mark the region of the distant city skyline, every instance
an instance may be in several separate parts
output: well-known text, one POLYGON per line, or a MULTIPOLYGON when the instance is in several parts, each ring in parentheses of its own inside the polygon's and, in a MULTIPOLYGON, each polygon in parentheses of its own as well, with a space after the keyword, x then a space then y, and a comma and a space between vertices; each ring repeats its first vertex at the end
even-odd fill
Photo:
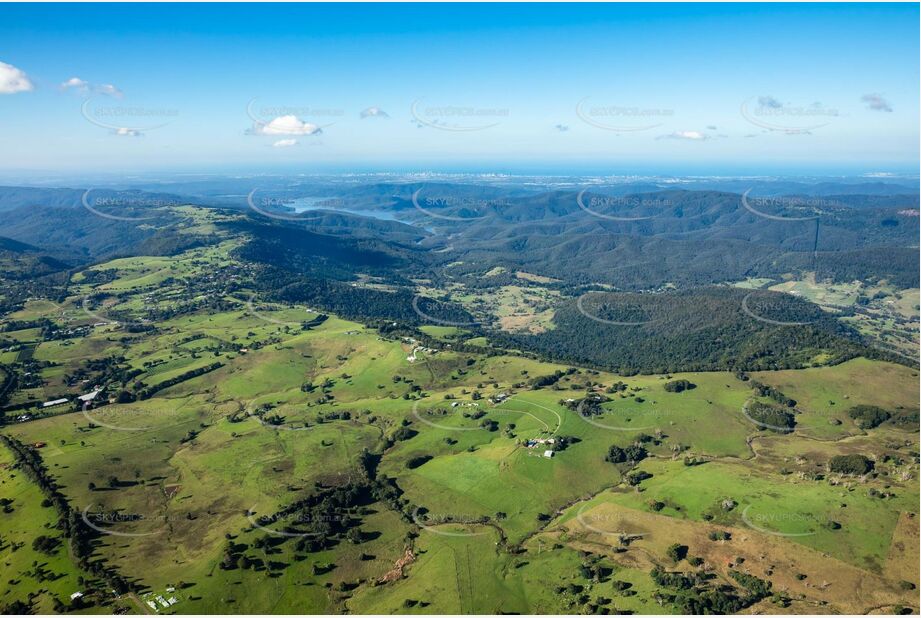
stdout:
POLYGON ((564 174, 917 174, 919 161, 919 8, 917 4, 789 4, 291 5, 71 5, 0 4, 0 174, 191 172, 220 173, 386 171, 449 171, 564 174))

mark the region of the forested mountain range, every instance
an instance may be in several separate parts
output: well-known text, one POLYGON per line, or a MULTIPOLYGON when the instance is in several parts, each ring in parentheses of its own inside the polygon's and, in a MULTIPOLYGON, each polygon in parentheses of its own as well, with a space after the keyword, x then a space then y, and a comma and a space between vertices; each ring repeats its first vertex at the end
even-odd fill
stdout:
MULTIPOLYGON (((357 319, 387 319, 417 326, 426 322, 412 306, 421 285, 442 290, 458 285, 485 295, 503 285, 522 283, 513 274, 520 270, 546 279, 541 286, 559 293, 551 331, 536 335, 510 334, 473 320, 468 310, 447 298, 425 298, 426 314, 438 320, 472 325, 470 330, 490 335, 497 344, 536 352, 544 356, 631 371, 675 371, 683 369, 788 367, 807 364, 818 355, 832 361, 867 352, 855 333, 807 302, 783 295, 779 311, 801 325, 784 326, 753 320, 740 311, 741 291, 724 287, 727 282, 813 273, 818 280, 884 282, 903 288, 918 287, 918 196, 905 193, 842 194, 821 199, 748 197, 727 191, 677 189, 623 195, 615 188, 563 189, 442 182, 328 184, 313 190, 327 194, 314 210, 298 213, 287 205, 298 201, 298 191, 278 184, 263 191, 263 208, 252 208, 251 200, 195 198, 166 192, 100 191, 90 208, 81 189, 0 188, 0 235, 8 238, 2 248, 32 259, 29 268, 57 272, 121 255, 171 255, 216 239, 184 203, 226 214, 216 225, 222 238, 240 239, 234 256, 257 267, 255 286, 269 299, 310 304, 357 319), (594 323, 576 311, 575 298, 589 291, 650 292, 639 299, 652 312, 666 310, 671 319, 630 327, 594 323)), ((617 312, 617 299, 602 312, 617 312)))

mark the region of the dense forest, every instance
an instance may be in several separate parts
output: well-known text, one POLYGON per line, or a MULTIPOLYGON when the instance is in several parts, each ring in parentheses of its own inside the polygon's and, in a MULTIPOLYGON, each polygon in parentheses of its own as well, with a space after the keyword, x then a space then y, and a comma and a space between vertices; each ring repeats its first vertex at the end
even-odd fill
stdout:
POLYGON ((672 293, 654 294, 600 294, 584 297, 581 312, 575 300, 559 308, 554 319, 554 328, 538 335, 493 335, 496 339, 510 346, 530 349, 561 362, 586 363, 616 370, 625 375, 636 373, 664 373, 685 370, 782 369, 809 365, 818 354, 827 355, 827 362, 841 362, 858 354, 874 354, 856 340, 856 334, 808 302, 785 294, 762 292, 752 295, 749 291, 725 287, 712 287, 672 293), (746 298, 750 313, 785 325, 758 320, 744 310, 742 301, 746 298))

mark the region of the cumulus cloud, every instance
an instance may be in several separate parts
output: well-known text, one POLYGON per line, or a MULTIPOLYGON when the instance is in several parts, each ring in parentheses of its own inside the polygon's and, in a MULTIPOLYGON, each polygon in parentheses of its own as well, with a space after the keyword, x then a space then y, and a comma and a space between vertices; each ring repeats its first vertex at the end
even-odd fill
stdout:
POLYGON ((89 89, 89 83, 75 76, 61 83, 60 88, 63 90, 67 90, 72 89, 84 92, 89 89))
POLYGON ((93 90, 98 93, 116 98, 121 98, 123 95, 122 91, 113 85, 111 84, 102 84, 94 87, 93 86, 93 90))
POLYGON ((861 97, 861 101, 865 103, 868 109, 876 111, 889 112, 893 111, 891 104, 879 94, 873 93, 866 94, 861 97))
POLYGON ((0 61, 0 94, 13 94, 21 92, 28 92, 34 90, 34 85, 26 73, 14 66, 0 61))
POLYGON ((389 114, 388 114, 383 110, 378 107, 370 107, 365 109, 360 112, 360 116, 362 119, 369 118, 389 118, 389 114))
POLYGON ((118 136, 127 137, 139 137, 143 134, 136 129, 126 128, 123 127, 113 130, 113 134, 118 136))
POLYGON ((703 141, 711 138, 710 136, 703 132, 690 130, 692 131, 676 131, 669 134, 660 136, 659 139, 673 139, 695 141, 703 141))
POLYGON ((282 136, 283 135, 316 135, 322 133, 322 129, 317 125, 303 121, 292 115, 278 116, 268 123, 256 122, 253 127, 248 133, 258 135, 282 136))
POLYGON ((291 138, 283 139, 274 142, 272 145, 275 148, 284 148, 296 146, 299 142, 295 139, 291 138))
POLYGON ((94 84, 75 76, 59 84, 62 91, 69 91, 78 92, 82 94, 91 93, 104 95, 116 98, 122 98, 123 92, 118 88, 111 84, 94 84))

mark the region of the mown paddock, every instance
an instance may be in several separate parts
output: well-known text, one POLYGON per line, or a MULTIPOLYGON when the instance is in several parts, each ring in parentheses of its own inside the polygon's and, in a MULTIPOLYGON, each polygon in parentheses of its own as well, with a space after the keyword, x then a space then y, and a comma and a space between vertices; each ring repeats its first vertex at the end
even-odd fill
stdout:
POLYGON ((499 523, 514 544, 538 526, 537 516, 541 513, 547 514, 582 495, 620 481, 617 469, 602 460, 609 441, 577 416, 556 404, 557 392, 535 391, 516 396, 494 409, 483 402, 482 410, 503 429, 509 423, 515 423, 516 438, 504 437, 502 430, 491 432, 478 428, 478 421, 457 418, 463 413, 453 412, 458 425, 474 431, 455 431, 439 417, 425 417, 443 426, 435 427, 417 421, 414 426, 421 434, 401 444, 386 459, 381 471, 396 477, 412 503, 427 508, 434 516, 480 517, 503 512, 508 517, 499 523), (577 436, 581 441, 556 454, 552 459, 543 457, 544 448, 527 449, 515 442, 545 435, 547 426, 558 435, 577 436), (474 451, 452 449, 413 470, 406 469, 406 461, 428 447, 439 451, 425 454, 436 455, 449 450, 444 438, 472 440, 465 435, 481 433, 490 438, 488 444, 473 445, 474 451), (556 430, 561 418, 563 424, 556 430))
POLYGON ((416 502, 435 513, 472 517, 505 512, 509 519, 502 523, 513 539, 535 528, 538 513, 549 513, 582 495, 620 481, 616 468, 603 460, 610 444, 629 445, 640 432, 652 433, 661 428, 667 444, 680 443, 690 447, 692 452, 710 455, 751 456, 745 438, 756 429, 742 421, 741 405, 751 393, 749 388, 726 374, 687 374, 699 387, 683 393, 667 393, 663 387, 664 381, 656 377, 630 378, 627 383, 638 388, 647 401, 638 404, 634 398, 617 399, 604 406, 612 410, 594 419, 596 426, 556 403, 567 396, 580 396, 579 391, 523 391, 495 409, 483 400, 479 408, 450 408, 450 401, 425 400, 418 405, 419 414, 430 423, 413 423, 420 435, 398 445, 385 459, 383 470, 397 477, 410 496, 417 496, 416 502), (556 434, 577 437, 580 441, 549 460, 539 456, 543 449, 534 450, 516 446, 517 441, 536 437, 558 424, 557 413, 564 422, 556 434), (515 439, 477 429, 479 422, 463 418, 463 414, 480 409, 503 428, 510 422, 515 422, 515 439), (412 471, 406 469, 406 461, 426 454, 435 458, 412 471), (426 413, 431 406, 449 410, 445 417, 426 413), (525 411, 516 417, 500 411, 504 407, 525 411), (459 441, 456 445, 445 445, 446 438, 459 441), (489 437, 489 444, 482 443, 482 433, 489 437), (656 410, 668 410, 668 416, 656 410), (527 414, 538 416, 542 423, 527 414))
POLYGON ((525 554, 513 555, 496 551, 497 536, 490 527, 443 524, 422 530, 415 542, 419 555, 409 570, 409 577, 384 587, 361 589, 348 604, 349 610, 358 613, 456 614, 461 613, 568 613, 577 609, 576 594, 566 592, 559 594, 556 588, 570 584, 579 585, 592 601, 609 599, 608 608, 651 614, 668 613, 643 595, 623 596, 613 591, 612 580, 629 582, 635 592, 652 594, 653 587, 647 573, 608 562, 613 573, 602 582, 593 583, 580 575, 579 567, 584 558, 575 549, 555 543, 552 539, 530 540, 525 554), (407 607, 406 600, 417 603, 407 607))
POLYGON ((350 609, 359 613, 420 613, 424 614, 439 613, 451 614, 521 612, 527 611, 527 604, 519 587, 507 584, 503 573, 507 558, 496 556, 497 533, 489 528, 446 525, 437 527, 438 532, 422 531, 415 543, 418 556, 409 568, 410 576, 391 585, 363 590, 348 604, 350 609), (411 607, 404 604, 407 599, 421 603, 411 607), (459 534, 472 536, 445 536, 441 533, 459 534))
POLYGON ((734 462, 713 462, 687 467, 681 462, 647 460, 639 466, 654 476, 642 483, 643 493, 621 489, 605 495, 609 501, 647 513, 653 513, 650 502, 655 501, 666 504, 658 513, 678 519, 704 521, 704 514, 712 515, 714 523, 779 533, 791 542, 813 548, 867 571, 880 572, 885 561, 900 512, 916 510, 919 497, 917 487, 908 481, 891 500, 868 496, 865 486, 858 485, 849 489, 843 486, 833 486, 824 481, 801 480, 792 475, 754 475, 745 465, 734 462), (738 505, 729 512, 720 506, 724 500, 733 500, 738 505), (833 529, 827 525, 830 520, 840 524, 840 529, 833 529))
POLYGON ((918 370, 897 364, 860 358, 856 358, 835 366, 794 370, 751 373, 754 379, 772 386, 798 402, 797 407, 805 413, 797 420, 804 427, 799 431, 825 439, 838 438, 859 431, 847 415, 847 409, 859 404, 879 406, 892 412, 900 409, 918 411, 919 391, 918 370), (832 418, 841 421, 841 425, 830 425, 832 418))
MULTIPOLYGON (((788 537, 766 534, 750 528, 684 519, 658 513, 644 512, 622 505, 611 492, 606 492, 586 503, 574 506, 560 521, 560 526, 554 529, 554 536, 574 547, 590 551, 602 551, 617 544, 617 534, 606 534, 608 530, 619 532, 627 530, 644 535, 630 543, 627 553, 617 555, 616 559, 636 565, 645 573, 656 563, 672 570, 694 570, 687 562, 674 563, 665 552, 672 543, 679 542, 688 546, 688 556, 699 556, 727 582, 731 582, 729 569, 738 569, 772 581, 774 590, 792 598, 808 600, 804 607, 816 608, 816 601, 827 604, 822 612, 860 614, 876 607, 901 605, 912 607, 917 601, 917 593, 900 588, 898 579, 886 578, 842 561, 822 551, 796 544, 788 537), (710 532, 727 531, 732 535, 728 541, 714 541, 709 538, 710 532)), ((783 606, 765 606, 761 604, 744 613, 759 609, 775 613, 783 606)))
MULTIPOLYGON (((35 612, 49 614, 54 612, 54 597, 68 603, 70 595, 84 590, 77 579, 83 574, 69 556, 67 545, 68 541, 57 528, 58 516, 55 508, 40 506, 44 497, 37 485, 20 470, 13 469, 14 459, 9 449, 0 446, 0 497, 12 501, 10 505, 11 511, 0 514, 0 575, 4 584, 0 590, 0 605, 7 605, 15 601, 26 601, 30 594, 35 594, 32 607, 35 612), (57 538, 60 542, 51 555, 33 549, 32 542, 41 535, 57 538), (42 581, 26 573, 34 573, 39 569, 55 576, 42 581), (22 545, 15 552, 12 544, 22 545)), ((111 611, 103 608, 96 608, 97 613, 111 611)))
POLYGON ((711 456, 749 457, 751 453, 746 443, 747 437, 761 429, 746 418, 741 412, 743 405, 752 395, 751 389, 728 372, 684 373, 667 376, 638 376, 617 379, 627 384, 629 390, 619 394, 608 394, 613 401, 602 405, 609 413, 595 419, 599 429, 611 428, 611 434, 632 438, 640 432, 650 434, 660 430, 669 444, 679 444, 689 447, 692 453, 711 456), (685 379, 694 384, 696 388, 674 393, 666 391, 664 386, 668 381, 685 379), (627 428, 634 431, 620 431, 627 428))
POLYGON ((45 317, 52 319, 61 315, 64 308, 49 300, 43 299, 30 299, 24 303, 22 309, 7 314, 5 318, 9 320, 22 320, 24 321, 37 319, 45 317))
POLYGON ((258 424, 253 418, 232 424, 221 417, 230 410, 215 410, 215 416, 208 415, 209 405, 187 406, 188 410, 174 410, 171 401, 156 399, 123 406, 111 406, 89 412, 94 422, 109 424, 88 430, 89 422, 81 413, 65 415, 16 427, 19 440, 33 441, 37 435, 50 442, 42 451, 53 474, 59 477, 75 508, 91 507, 89 513, 118 508, 127 518, 110 526, 117 532, 144 535, 135 537, 107 536, 101 552, 127 574, 152 585, 173 583, 194 564, 217 563, 226 533, 236 534, 250 525, 244 514, 250 508, 264 515, 302 495, 317 480, 342 482, 353 468, 357 451, 374 445, 379 435, 373 427, 333 422, 305 432, 278 431, 258 424), (210 424, 191 444, 179 444, 190 429, 199 429, 201 421, 210 424), (130 485, 109 491, 107 477, 116 476, 130 485), (95 482, 99 489, 89 490, 88 482, 95 482))
POLYGON ((173 560, 166 564, 154 564, 146 572, 145 581, 153 582, 154 591, 180 579, 194 585, 182 590, 177 610, 186 613, 338 613, 349 594, 339 587, 343 583, 349 586, 360 580, 369 581, 382 577, 403 553, 404 541, 408 527, 391 511, 376 508, 374 513, 364 516, 362 529, 371 537, 359 545, 342 542, 332 549, 300 556, 293 550, 296 539, 286 541, 268 553, 254 548, 253 543, 259 538, 273 535, 257 528, 249 532, 233 531, 234 543, 248 543, 247 556, 274 562, 276 566, 268 570, 224 570, 219 567, 224 538, 216 549, 207 555, 189 553, 184 545, 175 545, 173 560), (329 573, 314 574, 315 567, 335 566, 329 573), (361 553, 374 557, 363 560, 361 553))

